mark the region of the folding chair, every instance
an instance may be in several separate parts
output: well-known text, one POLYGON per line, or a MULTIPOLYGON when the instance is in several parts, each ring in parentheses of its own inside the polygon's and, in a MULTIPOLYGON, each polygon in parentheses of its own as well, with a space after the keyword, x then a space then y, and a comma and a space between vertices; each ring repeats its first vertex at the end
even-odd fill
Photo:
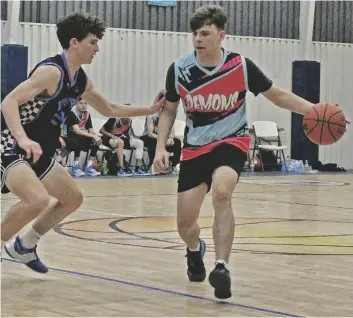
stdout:
POLYGON ((277 124, 273 122, 269 121, 256 121, 253 123, 254 139, 255 137, 252 158, 254 161, 255 151, 257 150, 261 159, 261 163, 262 171, 264 171, 264 167, 260 149, 263 150, 276 152, 276 159, 282 159, 285 164, 286 170, 287 172, 286 162, 285 158, 284 151, 287 147, 282 145, 277 124), (280 157, 277 155, 280 153, 280 157))
POLYGON ((184 135, 186 123, 184 120, 175 120, 174 129, 175 133, 175 137, 181 140, 183 147, 184 135))

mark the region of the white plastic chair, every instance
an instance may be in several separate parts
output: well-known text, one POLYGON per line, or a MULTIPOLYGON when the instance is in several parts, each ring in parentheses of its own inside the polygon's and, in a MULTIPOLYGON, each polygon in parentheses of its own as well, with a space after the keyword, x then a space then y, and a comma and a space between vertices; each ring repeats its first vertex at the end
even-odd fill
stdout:
POLYGON ((182 143, 183 143, 185 127, 186 126, 186 122, 183 120, 175 120, 174 126, 175 136, 176 138, 180 139, 182 143))
POLYGON ((134 132, 137 137, 141 137, 143 134, 145 126, 146 117, 136 117, 132 118, 132 125, 131 125, 134 132))
POLYGON ((281 144, 281 139, 280 139, 278 127, 276 123, 269 121, 254 121, 253 124, 253 128, 255 140, 254 145, 253 151, 252 160, 254 160, 255 152, 258 149, 261 161, 262 171, 264 171, 264 167, 260 149, 263 150, 276 152, 276 159, 278 159, 278 153, 280 153, 283 160, 286 168, 286 165, 284 151, 287 147, 281 144))

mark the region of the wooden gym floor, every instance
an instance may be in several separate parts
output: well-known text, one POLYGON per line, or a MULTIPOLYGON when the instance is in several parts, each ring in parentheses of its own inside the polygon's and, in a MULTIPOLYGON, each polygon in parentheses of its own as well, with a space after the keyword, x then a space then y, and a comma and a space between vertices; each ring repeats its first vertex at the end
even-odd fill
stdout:
MULTIPOLYGON (((294 317, 301 316, 353 316, 353 173, 297 176, 243 176, 232 199, 235 208, 236 232, 230 264, 232 279, 233 297, 224 303, 217 302, 207 280, 202 283, 189 283, 186 274, 185 248, 176 231, 176 177, 167 177, 111 179, 82 179, 76 180, 84 191, 85 197, 82 207, 42 239, 39 246, 39 255, 51 269, 47 275, 40 275, 13 261, 3 252, 2 271, 2 316, 92 316, 149 317, 165 316, 255 317, 282 316, 294 317)), ((201 213, 202 236, 209 245, 205 260, 208 272, 213 268, 214 252, 212 241, 212 205, 208 194, 201 213)), ((8 207, 17 201, 12 195, 2 196, 2 213, 6 213, 8 207)))

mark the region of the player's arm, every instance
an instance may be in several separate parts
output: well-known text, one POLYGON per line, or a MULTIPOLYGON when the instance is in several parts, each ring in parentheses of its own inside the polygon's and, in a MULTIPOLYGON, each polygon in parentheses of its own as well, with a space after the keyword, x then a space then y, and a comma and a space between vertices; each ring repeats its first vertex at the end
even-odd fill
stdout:
POLYGON ((159 119, 158 127, 156 151, 163 151, 165 150, 166 142, 170 135, 176 118, 178 105, 180 103, 176 102, 172 102, 166 101, 165 105, 159 119))
POLYGON ((265 97, 278 107, 282 108, 301 114, 305 114, 312 111, 313 104, 298 96, 290 92, 279 87, 272 82, 259 68, 251 59, 245 58, 247 69, 248 87, 251 92, 256 96, 261 93, 265 97))
POLYGON ((169 67, 167 72, 166 79, 166 100, 165 105, 161 114, 159 120, 157 135, 157 142, 156 151, 165 151, 166 142, 171 133, 176 118, 178 105, 179 105, 179 101, 180 97, 175 87, 175 76, 176 76, 173 62, 169 67))
POLYGON ((80 128, 76 122, 76 117, 73 112, 74 111, 70 111, 67 116, 66 123, 67 128, 71 131, 78 135, 79 135, 91 138, 93 137, 93 135, 87 132, 80 129, 80 128))
POLYGON ((180 97, 177 92, 175 86, 175 78, 174 63, 170 65, 170 66, 167 72, 166 81, 166 101, 163 109, 160 116, 158 125, 157 140, 156 153, 155 157, 154 164, 156 171, 163 171, 168 169, 169 163, 168 154, 165 148, 168 138, 170 134, 176 118, 178 105, 180 97))
POLYGON ((99 92, 94 86, 92 82, 88 78, 88 83, 85 91, 82 96, 88 103, 91 106, 104 116, 109 117, 128 117, 145 116, 153 114, 159 110, 164 104, 165 98, 160 98, 152 106, 148 107, 130 106, 113 103, 110 103, 106 98, 102 96, 99 92))
MULTIPOLYGON (((174 124, 172 128, 171 129, 171 133, 170 131, 169 138, 171 139, 175 138, 175 133, 174 124)), ((177 105, 176 108, 178 107, 177 105)))
POLYGON ((77 124, 76 124, 72 126, 72 130, 75 134, 91 138, 95 138, 97 136, 93 133, 87 132, 83 130, 81 130, 77 124))
POLYGON ((103 135, 110 138, 115 138, 117 137, 113 134, 108 131, 110 131, 112 130, 115 120, 115 118, 109 118, 107 122, 100 128, 99 132, 103 135))
POLYGON ((20 121, 19 107, 33 98, 37 95, 41 93, 54 94, 60 80, 61 74, 58 68, 54 66, 41 66, 34 72, 30 78, 20 84, 4 98, 1 106, 3 115, 9 129, 14 138, 17 140, 23 137, 27 137, 20 121))
POLYGON ((19 110, 19 106, 27 102, 39 94, 42 93, 50 96, 54 94, 58 86, 61 77, 61 73, 57 67, 53 66, 42 66, 35 70, 31 77, 19 85, 4 98, 1 106, 2 114, 13 137, 16 139, 18 146, 24 150, 27 158, 33 157, 33 162, 36 162, 42 154, 42 150, 39 144, 29 139, 26 134, 21 123, 19 110))
POLYGON ((296 113, 304 115, 312 111, 314 104, 304 99, 293 93, 279 87, 273 84, 270 89, 262 93, 265 97, 278 107, 289 110, 296 113))
POLYGON ((80 129, 78 125, 76 124, 72 126, 72 128, 73 132, 78 135, 88 137, 92 139, 96 142, 98 142, 102 139, 97 135, 95 134, 93 130, 94 129, 89 129, 93 131, 93 132, 88 132, 80 129))
POLYGON ((94 130, 92 122, 91 116, 89 113, 87 121, 85 125, 85 128, 88 132, 97 137, 99 137, 98 133, 94 130))

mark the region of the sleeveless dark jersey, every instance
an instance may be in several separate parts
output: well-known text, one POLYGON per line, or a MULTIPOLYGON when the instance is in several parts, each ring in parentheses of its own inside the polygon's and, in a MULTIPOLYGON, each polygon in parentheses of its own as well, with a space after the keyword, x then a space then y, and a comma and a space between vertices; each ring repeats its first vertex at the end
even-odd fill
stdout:
MULTIPOLYGON (((29 75, 29 78, 37 68, 44 65, 51 65, 55 66, 60 70, 61 74, 60 80, 56 92, 50 97, 39 94, 19 107, 20 117, 21 123, 28 137, 41 145, 44 155, 53 156, 61 131, 60 126, 64 121, 68 113, 75 104, 78 98, 85 90, 87 82, 87 76, 81 67, 72 78, 69 73, 66 60, 64 54, 59 54, 46 59, 36 65, 29 75)), ((3 116, 1 116, 1 145, 4 155, 18 151, 15 139, 9 130, 3 116)))

